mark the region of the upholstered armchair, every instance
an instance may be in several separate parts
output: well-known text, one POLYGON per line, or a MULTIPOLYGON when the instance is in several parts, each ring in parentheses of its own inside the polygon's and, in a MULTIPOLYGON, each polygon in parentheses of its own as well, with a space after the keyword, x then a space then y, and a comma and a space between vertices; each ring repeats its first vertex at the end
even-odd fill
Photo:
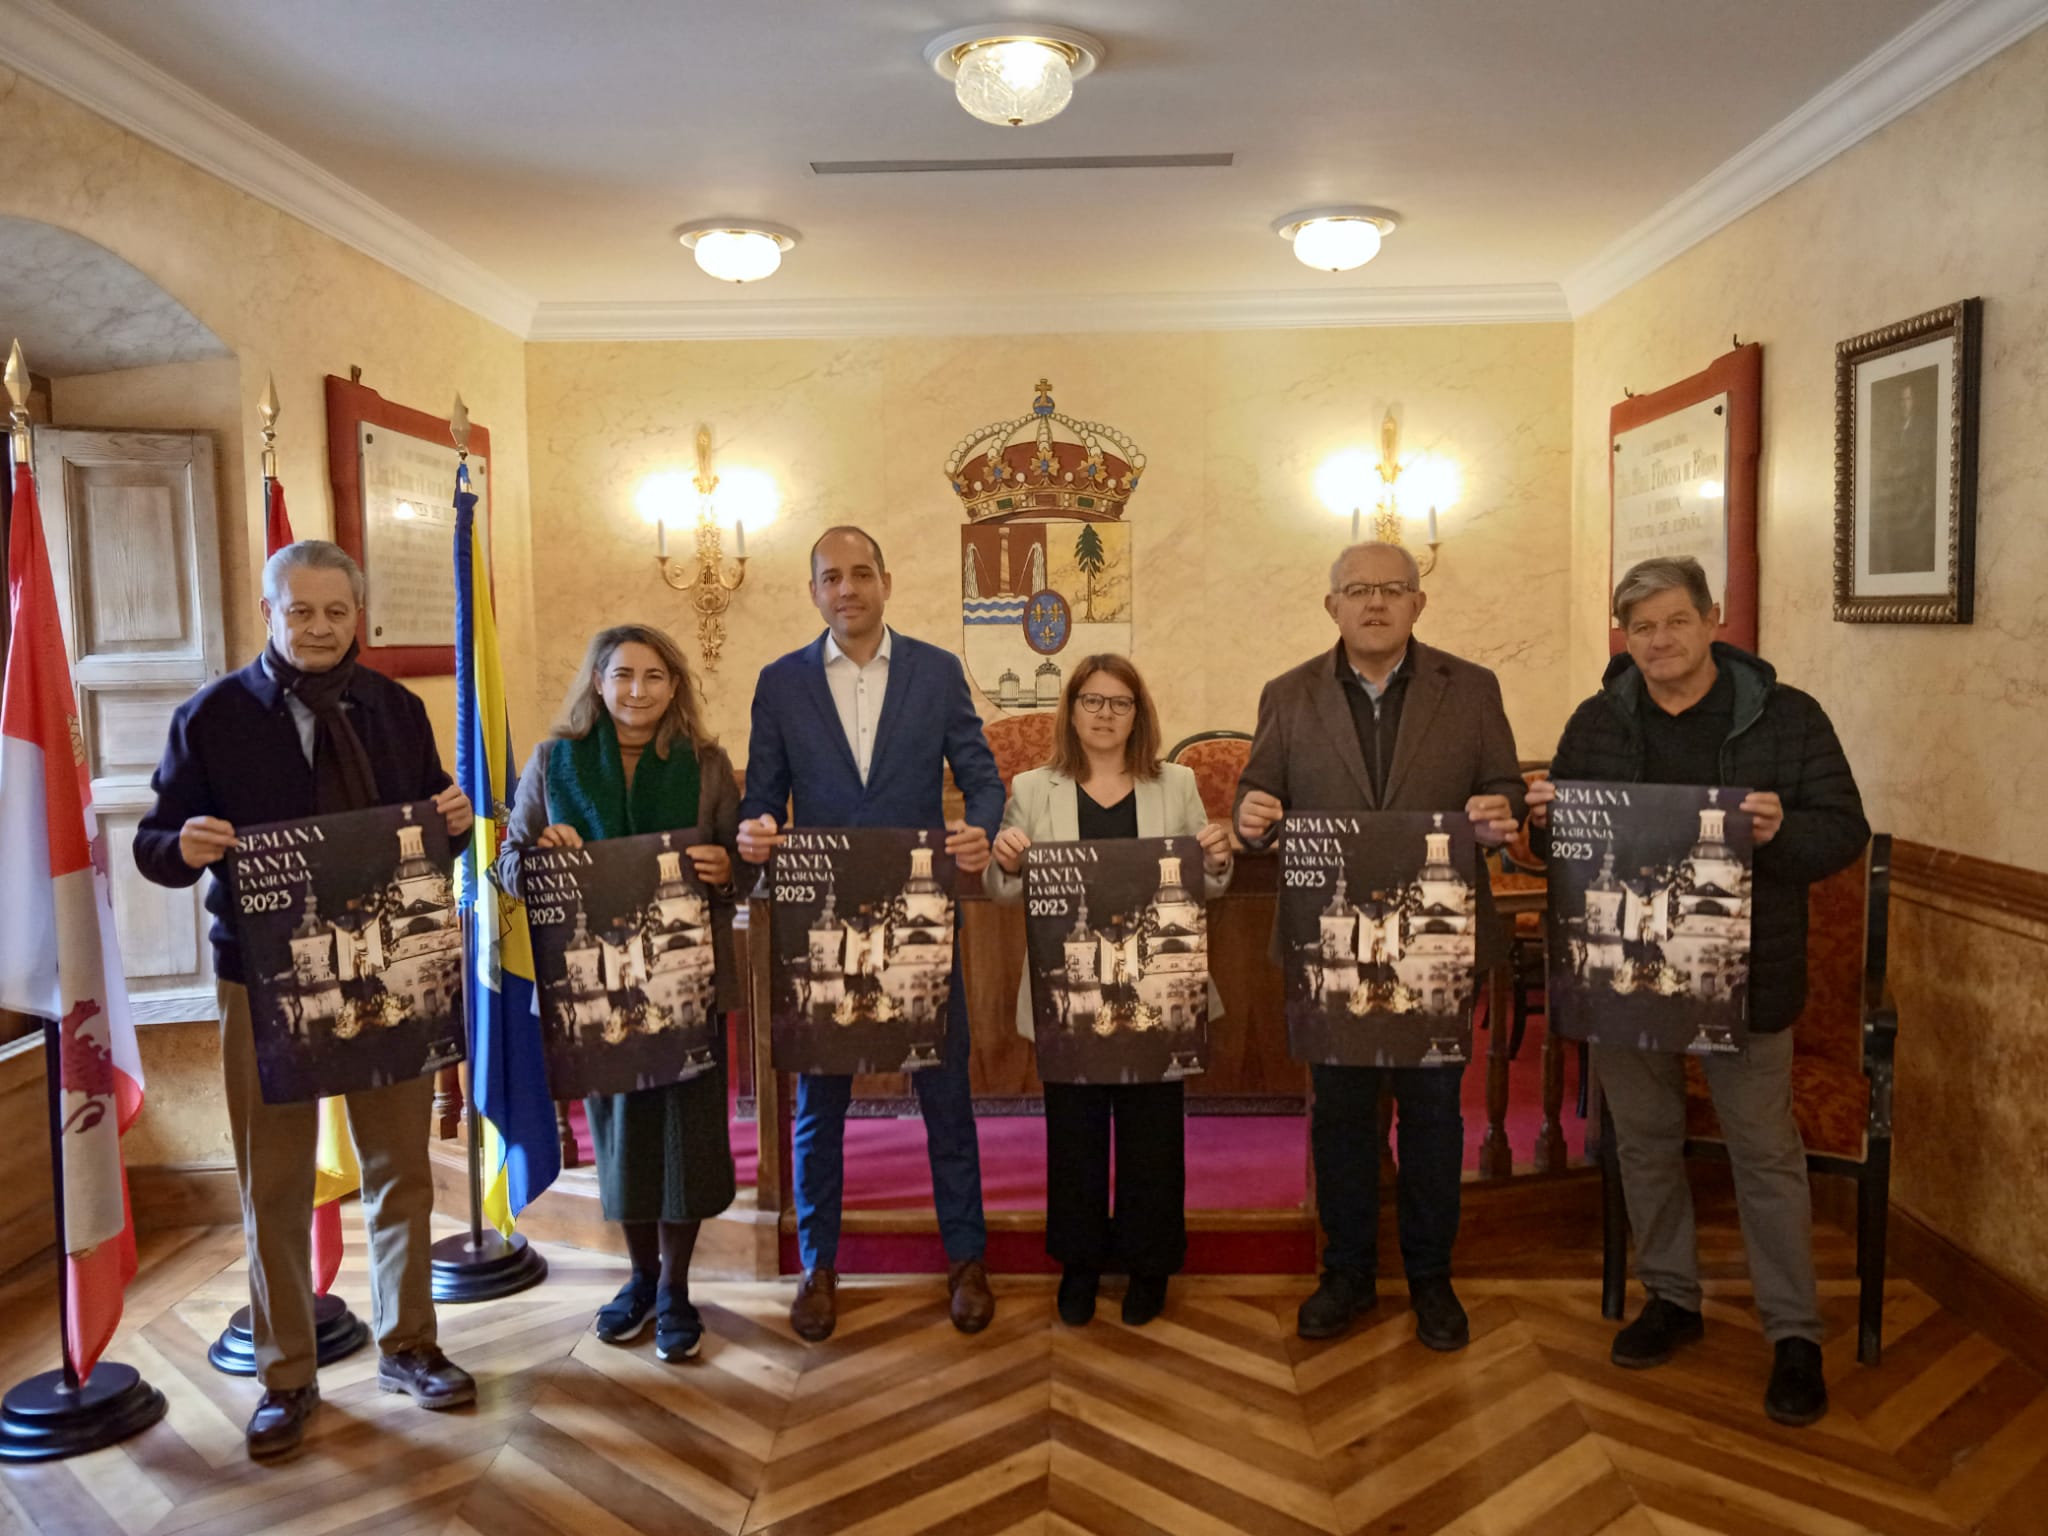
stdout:
POLYGON ((1174 745, 1166 755, 1169 761, 1189 767, 1195 774, 1206 812, 1213 819, 1226 823, 1230 822, 1239 777, 1248 758, 1252 739, 1248 733, 1234 730, 1211 730, 1190 735, 1174 745))

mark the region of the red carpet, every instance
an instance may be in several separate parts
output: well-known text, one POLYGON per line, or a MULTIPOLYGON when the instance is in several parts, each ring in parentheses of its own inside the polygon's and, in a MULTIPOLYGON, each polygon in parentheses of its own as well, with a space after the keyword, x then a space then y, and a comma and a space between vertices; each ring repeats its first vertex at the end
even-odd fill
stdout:
MULTIPOLYGON (((1307 1119, 1300 1117, 1195 1115, 1187 1117, 1188 1209, 1198 1211, 1296 1209, 1306 1197, 1307 1119)), ((931 1186, 921 1119, 850 1119, 846 1128, 847 1210, 930 1209, 931 1186)), ((1032 1116, 997 1116, 978 1119, 985 1210, 1040 1211, 1044 1206, 1045 1158, 1043 1121, 1032 1116)), ((1313 1267, 1308 1246, 1265 1234, 1197 1233, 1190 1269, 1217 1272, 1295 1272, 1313 1267)), ((1522 1048, 1511 1065, 1507 1134, 1516 1163, 1530 1163, 1540 1125, 1542 1018, 1531 1020, 1522 1048)), ((841 1259, 848 1272, 921 1272, 943 1264, 936 1237, 848 1237, 841 1259)), ((1463 1086, 1467 1168, 1476 1168, 1485 1123, 1487 1033, 1481 1028, 1474 1044, 1483 1057, 1466 1069, 1463 1086)), ((1046 1265, 1037 1233, 997 1232, 991 1237, 991 1263, 1004 1270, 1044 1269, 1046 1265)), ((751 1185, 757 1173, 756 1123, 734 1119, 730 1131, 740 1184, 751 1185)), ((1567 1048, 1564 1121, 1569 1145, 1578 1149, 1584 1129, 1573 1113, 1578 1068, 1576 1049, 1567 1048)), ((593 1156, 581 1103, 569 1112, 585 1164, 593 1156)))

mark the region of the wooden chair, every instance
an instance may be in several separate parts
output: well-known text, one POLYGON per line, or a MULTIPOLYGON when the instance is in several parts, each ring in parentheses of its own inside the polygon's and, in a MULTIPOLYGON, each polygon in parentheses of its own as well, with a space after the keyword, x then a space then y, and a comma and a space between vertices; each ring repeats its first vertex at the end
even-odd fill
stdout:
POLYGON ((1239 777, 1248 758, 1252 739, 1248 732, 1221 729, 1200 732, 1182 739, 1167 752, 1165 760, 1186 766, 1195 772, 1206 812, 1212 818, 1226 823, 1230 822, 1239 777))
MULTIPOLYGON (((1891 836, 1877 833, 1859 863, 1811 888, 1809 899, 1808 1002, 1795 1027, 1792 1101, 1812 1172, 1853 1178, 1857 1185, 1857 1269, 1860 1294, 1857 1360, 1870 1366, 1880 1361, 1892 1140, 1892 1095, 1897 1016, 1886 982, 1891 836)), ((1627 1219, 1611 1118, 1603 1103, 1600 1157, 1603 1185, 1603 1316, 1617 1320, 1623 1315, 1627 1268, 1627 1219)), ((1686 1155, 1726 1159, 1727 1153, 1700 1069, 1688 1062, 1686 1155)))
POLYGON ((1002 717, 987 723, 985 732, 1007 795, 1016 774, 1045 764, 1050 756, 1056 732, 1057 712, 1046 712, 1002 717))

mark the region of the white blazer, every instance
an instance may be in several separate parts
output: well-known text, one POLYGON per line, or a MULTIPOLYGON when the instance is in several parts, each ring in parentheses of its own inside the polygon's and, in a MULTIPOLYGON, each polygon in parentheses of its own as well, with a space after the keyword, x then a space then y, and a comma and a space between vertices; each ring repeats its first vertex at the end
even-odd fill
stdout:
MULTIPOLYGON (((1079 840, 1079 787, 1072 778, 1042 766, 1016 775, 1001 826, 1021 828, 1035 843, 1079 840)), ((1194 772, 1184 765, 1162 762, 1158 778, 1134 782, 1139 837, 1194 836, 1209 820, 1194 772)), ((984 892, 993 900, 1009 904, 1021 903, 1025 887, 1022 875, 1009 875, 992 861, 983 875, 984 892)), ((1026 1038, 1035 1038, 1027 964, 1017 997, 1017 1032, 1026 1038)), ((1221 875, 1208 875, 1204 867, 1204 898, 1211 901, 1227 891, 1233 870, 1229 865, 1221 875)), ((1211 1019, 1221 1016, 1221 1000, 1212 978, 1208 989, 1211 1019)))

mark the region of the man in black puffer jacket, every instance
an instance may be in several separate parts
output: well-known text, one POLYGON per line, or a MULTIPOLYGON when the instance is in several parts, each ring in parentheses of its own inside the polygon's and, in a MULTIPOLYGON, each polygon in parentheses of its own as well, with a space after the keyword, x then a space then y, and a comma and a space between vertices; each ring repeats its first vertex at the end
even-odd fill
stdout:
MULTIPOLYGON (((1813 697, 1778 682, 1774 669, 1756 656, 1713 640, 1721 617, 1697 560, 1647 560, 1630 569, 1615 591, 1613 610, 1629 647, 1608 666, 1601 691, 1573 712, 1550 765, 1552 779, 1742 786, 1755 830, 1748 1044, 1742 1054, 1701 1060, 1733 1164, 1740 1217, 1760 1318, 1775 1355, 1765 1409, 1779 1423, 1810 1424, 1826 1413, 1806 1163, 1791 1100, 1792 1026, 1805 1005, 1808 886, 1854 863, 1870 837, 1857 786, 1829 719, 1813 697)), ((1703 1332, 1693 1212, 1682 1165, 1685 1111, 1683 1058, 1594 1045, 1591 1056, 1615 1123, 1623 1184, 1647 1305, 1613 1342, 1613 1362, 1637 1370, 1661 1364, 1703 1332)), ((1534 850, 1546 855, 1551 784, 1538 783, 1527 797, 1534 850)))

